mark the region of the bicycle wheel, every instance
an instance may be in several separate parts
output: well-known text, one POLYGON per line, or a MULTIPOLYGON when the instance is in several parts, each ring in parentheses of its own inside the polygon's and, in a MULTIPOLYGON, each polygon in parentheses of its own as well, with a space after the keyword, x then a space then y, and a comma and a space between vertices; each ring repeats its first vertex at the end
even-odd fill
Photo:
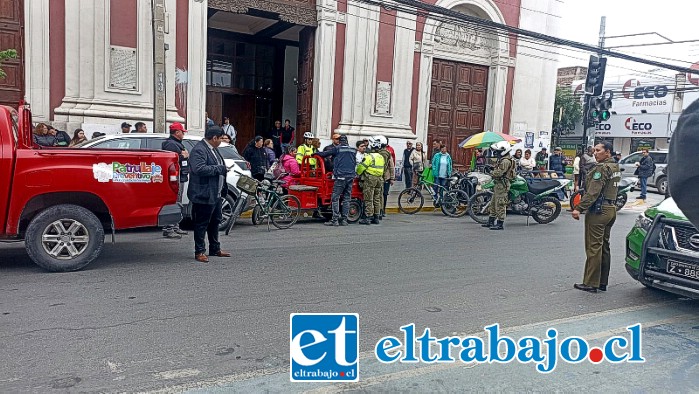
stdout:
POLYGON ((272 224, 279 229, 287 229, 294 225, 300 216, 300 208, 301 204, 299 199, 295 196, 291 195, 285 195, 277 198, 271 206, 269 214, 272 224))
POLYGON ((254 207, 252 214, 252 224, 256 226, 260 224, 264 221, 265 217, 262 212, 262 210, 259 205, 258 205, 254 207))
POLYGON ((472 219, 478 223, 483 224, 488 223, 489 213, 489 206, 492 201, 492 193, 488 192, 480 192, 473 195, 469 201, 468 212, 472 219))
POLYGON ((441 205, 441 209, 444 214, 450 217, 462 217, 468 213, 468 203, 469 199, 467 194, 461 190, 451 190, 445 194, 441 205))
POLYGON ((409 188, 402 191, 399 195, 398 200, 399 210, 406 214, 414 214, 420 210, 424 204, 424 198, 421 192, 416 188, 409 188))

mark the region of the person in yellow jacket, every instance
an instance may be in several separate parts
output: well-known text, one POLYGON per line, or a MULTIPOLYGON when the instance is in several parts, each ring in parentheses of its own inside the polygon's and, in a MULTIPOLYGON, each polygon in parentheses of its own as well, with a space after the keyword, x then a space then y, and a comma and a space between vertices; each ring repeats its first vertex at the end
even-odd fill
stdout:
POLYGON ((383 184, 383 178, 385 161, 382 155, 377 152, 380 148, 380 143, 375 141, 370 141, 371 153, 366 153, 362 162, 357 165, 357 173, 360 178, 360 184, 363 193, 365 206, 365 217, 358 222, 366 225, 373 224, 379 224, 379 213, 382 206, 383 184))
MULTIPOLYGON (((296 161, 301 165, 304 157, 310 157, 318 151, 312 144, 312 141, 314 137, 312 133, 308 132, 303 134, 304 139, 304 143, 298 147, 296 157, 296 161)), ((315 158, 311 158, 308 160, 311 168, 315 168, 317 163, 315 158)))

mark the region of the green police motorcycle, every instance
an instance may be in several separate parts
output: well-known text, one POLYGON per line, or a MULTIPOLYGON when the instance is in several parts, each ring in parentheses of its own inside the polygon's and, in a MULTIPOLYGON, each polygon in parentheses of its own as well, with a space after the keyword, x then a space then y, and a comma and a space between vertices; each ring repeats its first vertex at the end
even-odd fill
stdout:
MULTIPOLYGON (((563 179, 559 180, 549 179, 526 179, 519 174, 511 183, 507 212, 530 216, 538 223, 543 224, 551 223, 560 215, 561 209, 559 194, 564 193, 564 189, 571 180, 563 179)), ((469 201, 468 213, 471 218, 478 223, 483 224, 487 223, 489 218, 489 207, 492 201, 494 181, 492 180, 480 186, 482 190, 471 197, 469 201)))

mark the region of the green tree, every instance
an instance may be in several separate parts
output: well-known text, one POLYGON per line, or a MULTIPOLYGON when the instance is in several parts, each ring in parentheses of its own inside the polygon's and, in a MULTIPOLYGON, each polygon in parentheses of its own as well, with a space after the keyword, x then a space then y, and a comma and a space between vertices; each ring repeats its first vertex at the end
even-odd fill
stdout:
POLYGON ((580 100, 572 94, 569 88, 557 87, 556 89, 554 109, 552 126, 554 130, 558 130, 562 131, 574 129, 581 121, 583 108, 580 100))
MULTIPOLYGON (((14 49, 9 49, 1 51, 0 52, 0 66, 1 66, 4 61, 8 59, 12 59, 17 58, 17 51, 14 49)), ((6 76, 6 74, 1 67, 0 68, 0 79, 4 79, 6 76)))

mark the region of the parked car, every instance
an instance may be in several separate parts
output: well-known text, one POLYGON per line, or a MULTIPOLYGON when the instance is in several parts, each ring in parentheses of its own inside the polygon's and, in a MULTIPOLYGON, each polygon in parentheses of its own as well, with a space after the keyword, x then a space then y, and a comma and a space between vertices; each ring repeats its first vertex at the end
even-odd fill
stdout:
MULTIPOLYGON (((661 194, 666 194, 667 186, 667 177, 662 170, 667 166, 668 150, 654 150, 649 152, 649 154, 656 166, 656 170, 654 175, 648 179, 647 185, 656 189, 661 194)), ((642 156, 642 152, 635 152, 621 159, 619 164, 622 169, 622 177, 633 177, 637 168, 636 165, 640 160, 642 156)))
MULTIPOLYGON (((223 221, 220 225, 221 231, 226 228, 231 217, 232 211, 236 201, 240 197, 240 192, 235 185, 240 177, 239 173, 251 176, 249 163, 240 155, 234 145, 222 143, 219 148, 227 166, 232 167, 227 175, 229 194, 222 202, 223 221)), ((121 134, 102 136, 75 146, 79 148, 122 149, 161 149, 163 143, 170 135, 163 134, 143 133, 145 134, 121 134)), ((185 208, 184 213, 186 219, 191 219, 191 207, 187 195, 187 182, 183 192, 182 203, 185 208)), ((186 148, 189 152, 202 137, 185 135, 183 141, 186 148)))
POLYGON ((671 197, 661 203, 648 209, 638 217, 634 226, 626 238, 626 269, 630 276, 647 287, 660 289, 677 294, 694 298, 699 298, 699 231, 690 223, 671 197))

